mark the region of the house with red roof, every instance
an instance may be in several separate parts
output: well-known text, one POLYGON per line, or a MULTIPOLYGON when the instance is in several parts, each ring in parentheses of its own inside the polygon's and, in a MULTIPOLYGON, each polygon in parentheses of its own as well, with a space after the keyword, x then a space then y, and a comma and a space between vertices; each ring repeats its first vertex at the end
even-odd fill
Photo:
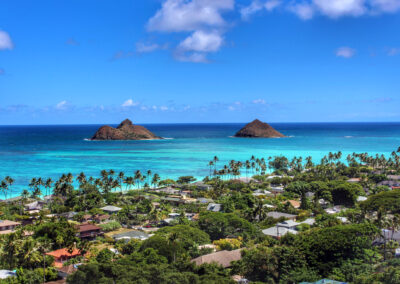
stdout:
POLYGON ((66 248, 62 248, 51 252, 46 253, 46 255, 55 257, 54 258, 54 266, 58 268, 61 268, 65 262, 71 259, 76 257, 81 256, 81 252, 77 249, 76 248, 72 249, 72 251, 66 248))

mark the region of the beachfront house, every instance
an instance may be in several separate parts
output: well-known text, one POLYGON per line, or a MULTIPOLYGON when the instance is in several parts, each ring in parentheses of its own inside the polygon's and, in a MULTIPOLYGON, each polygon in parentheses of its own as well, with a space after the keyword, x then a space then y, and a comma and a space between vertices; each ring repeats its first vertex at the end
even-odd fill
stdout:
POLYGON ((123 209, 115 206, 109 205, 106 206, 101 208, 100 209, 109 214, 115 214, 119 212, 119 211, 123 209))
POLYGON ((75 248, 70 252, 67 248, 63 248, 50 252, 46 253, 46 255, 53 256, 54 260, 54 266, 58 268, 61 268, 65 262, 73 258, 75 258, 79 256, 81 256, 81 254, 79 250, 75 248))
POLYGON ((95 225, 86 223, 85 224, 81 224, 77 226, 78 233, 77 234, 78 237, 83 240, 92 240, 99 236, 103 235, 103 233, 101 230, 101 228, 95 225))
POLYGON ((6 220, 0 220, 0 234, 8 234, 14 232, 14 231, 18 225, 19 226, 22 223, 6 220))

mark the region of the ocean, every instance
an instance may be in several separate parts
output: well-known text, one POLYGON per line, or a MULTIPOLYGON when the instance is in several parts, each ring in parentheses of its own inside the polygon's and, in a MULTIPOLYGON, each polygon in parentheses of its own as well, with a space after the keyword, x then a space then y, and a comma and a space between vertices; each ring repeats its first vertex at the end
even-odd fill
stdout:
POLYGON ((245 124, 233 123, 230 124, 150 124, 144 126, 158 135, 168 139, 149 141, 87 141, 101 125, 23 126, 0 126, 0 180, 9 175, 15 180, 12 190, 14 196, 28 187, 30 178, 37 177, 57 179, 62 173, 71 173, 75 175, 83 171, 88 176, 99 176, 100 171, 112 169, 117 172, 122 171, 127 175, 133 175, 134 171, 141 170, 144 174, 148 169, 164 178, 176 178, 183 175, 192 175, 200 179, 209 174, 208 162, 216 155, 221 160, 216 164, 220 167, 232 160, 247 160, 253 155, 259 158, 282 155, 291 158, 295 156, 312 156, 315 163, 329 152, 343 151, 343 158, 352 152, 389 155, 400 146, 400 123, 270 123, 273 127, 289 137, 276 139, 231 138, 245 124))

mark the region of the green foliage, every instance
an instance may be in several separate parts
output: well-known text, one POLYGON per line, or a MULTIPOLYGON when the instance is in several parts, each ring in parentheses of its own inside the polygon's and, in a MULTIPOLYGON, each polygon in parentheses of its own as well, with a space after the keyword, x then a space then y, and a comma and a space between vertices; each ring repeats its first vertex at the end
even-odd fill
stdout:
POLYGON ((120 223, 116 221, 110 221, 110 222, 98 225, 102 228, 102 229, 104 232, 108 232, 116 230, 121 228, 122 227, 120 223))
POLYGON ((197 228, 187 225, 175 225, 177 226, 165 227, 157 231, 156 235, 162 236, 167 239, 173 237, 178 240, 180 244, 184 249, 188 249, 194 244, 200 245, 210 243, 210 238, 207 233, 197 228))
POLYGON ((71 224, 62 218, 58 220, 54 219, 50 222, 45 223, 35 226, 34 237, 35 238, 47 240, 48 242, 52 244, 53 249, 57 249, 67 247, 71 247, 73 244, 78 242, 80 240, 76 236, 77 230, 74 225, 71 224))
POLYGON ((376 227, 370 224, 357 224, 353 225, 339 225, 322 229, 316 228, 295 236, 292 245, 300 250, 304 256, 309 266, 316 269, 321 275, 325 276, 330 273, 332 269, 343 263, 343 261, 355 259, 363 259, 367 256, 365 250, 370 248, 374 237, 377 236, 378 231, 376 227))
POLYGON ((196 181, 196 180, 197 179, 192 176, 182 176, 178 178, 177 183, 180 184, 186 184, 196 181))
POLYGON ((395 213, 399 213, 400 211, 400 190, 394 190, 386 192, 381 192, 377 194, 369 196, 367 200, 360 203, 360 207, 364 210, 370 212, 381 210, 385 212, 395 213))
POLYGON ((198 222, 200 229, 207 233, 210 236, 211 240, 217 240, 225 238, 230 235, 233 235, 237 237, 241 236, 246 240, 256 236, 257 230, 251 223, 244 219, 239 217, 233 213, 207 212, 201 212, 200 215, 199 222, 198 222))

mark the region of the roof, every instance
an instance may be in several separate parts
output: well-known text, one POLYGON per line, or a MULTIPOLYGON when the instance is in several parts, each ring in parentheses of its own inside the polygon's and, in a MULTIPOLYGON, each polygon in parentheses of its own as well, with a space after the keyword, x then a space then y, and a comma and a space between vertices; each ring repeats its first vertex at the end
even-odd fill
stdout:
POLYGON ((387 175, 387 178, 391 180, 400 180, 400 175, 387 175))
POLYGON ((288 202, 295 208, 299 208, 301 204, 300 203, 299 201, 293 200, 289 200, 285 201, 288 202))
POLYGON ((239 248, 238 250, 228 251, 225 250, 201 256, 191 260, 191 262, 195 263, 197 265, 201 265, 205 263, 215 263, 219 264, 225 268, 231 266, 231 262, 240 260, 241 258, 241 251, 239 248))
POLYGON ((292 220, 287 220, 283 222, 277 224, 277 226, 282 227, 288 228, 295 227, 301 224, 299 223, 298 223, 292 220))
POLYGON ((91 224, 82 224, 77 226, 78 230, 80 233, 83 232, 91 231, 96 230, 101 230, 101 228, 95 225, 91 224))
POLYGON ((46 253, 46 255, 52 256, 58 259, 58 258, 65 257, 75 257, 81 255, 80 251, 77 249, 76 248, 71 251, 73 252, 70 253, 67 248, 63 248, 50 252, 46 253))
POLYGON ((133 231, 129 231, 124 233, 112 235, 115 240, 124 239, 137 239, 144 240, 150 237, 149 236, 149 235, 143 232, 134 230, 133 231))
POLYGON ((222 207, 222 205, 221 204, 211 203, 209 205, 208 203, 207 209, 208 211, 217 212, 221 211, 222 207))
POLYGON ((21 224, 21 223, 8 220, 0 220, 0 227, 15 226, 17 226, 21 224))
POLYGON ((106 206, 101 208, 100 209, 104 211, 115 212, 122 210, 123 209, 115 206, 109 205, 106 206))
POLYGON ((296 215, 289 214, 281 212, 273 211, 272 212, 268 212, 267 215, 269 217, 273 217, 271 218, 278 219, 284 217, 284 218, 293 219, 297 217, 296 215))
POLYGON ((285 235, 288 233, 296 234, 299 233, 295 230, 290 229, 283 227, 276 226, 262 230, 262 232, 265 236, 266 235, 274 237, 280 237, 285 235))

